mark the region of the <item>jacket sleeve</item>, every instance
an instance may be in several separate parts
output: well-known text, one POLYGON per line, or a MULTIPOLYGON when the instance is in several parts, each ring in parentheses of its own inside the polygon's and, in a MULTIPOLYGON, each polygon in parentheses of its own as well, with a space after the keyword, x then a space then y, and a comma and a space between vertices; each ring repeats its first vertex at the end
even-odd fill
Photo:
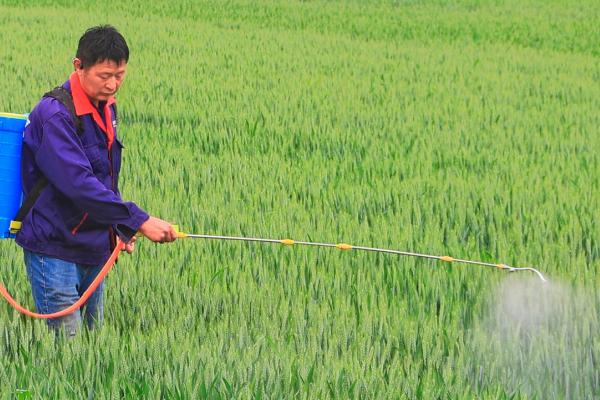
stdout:
POLYGON ((44 173, 50 183, 92 217, 97 222, 113 227, 122 240, 129 241, 143 223, 149 218, 148 214, 132 202, 123 202, 119 195, 104 186, 96 177, 73 125, 61 113, 57 113, 48 119, 43 125, 41 143, 35 154, 36 163, 44 173))

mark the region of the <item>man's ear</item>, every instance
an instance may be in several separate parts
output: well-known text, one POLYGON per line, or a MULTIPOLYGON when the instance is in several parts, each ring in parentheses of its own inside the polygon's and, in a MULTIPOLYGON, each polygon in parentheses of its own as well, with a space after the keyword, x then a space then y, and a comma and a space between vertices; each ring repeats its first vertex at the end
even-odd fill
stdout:
POLYGON ((80 70, 84 67, 82 67, 82 63, 80 59, 78 58, 73 58, 72 63, 73 65, 75 70, 80 70))
POLYGON ((82 78, 83 80, 83 73, 84 71, 81 60, 77 58, 74 58, 73 60, 73 64, 75 72, 77 73, 81 81, 82 78))

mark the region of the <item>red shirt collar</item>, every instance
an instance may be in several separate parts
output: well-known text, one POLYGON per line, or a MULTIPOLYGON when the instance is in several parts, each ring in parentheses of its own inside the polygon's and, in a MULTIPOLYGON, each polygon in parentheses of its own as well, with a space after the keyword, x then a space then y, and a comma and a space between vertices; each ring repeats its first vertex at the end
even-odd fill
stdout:
POLYGON ((112 123, 112 118, 110 106, 116 102, 114 96, 111 96, 104 107, 105 120, 103 121, 98 111, 91 102, 81 85, 77 72, 73 72, 69 78, 76 116, 91 114, 94 121, 106 135, 109 151, 114 140, 114 131, 112 123))

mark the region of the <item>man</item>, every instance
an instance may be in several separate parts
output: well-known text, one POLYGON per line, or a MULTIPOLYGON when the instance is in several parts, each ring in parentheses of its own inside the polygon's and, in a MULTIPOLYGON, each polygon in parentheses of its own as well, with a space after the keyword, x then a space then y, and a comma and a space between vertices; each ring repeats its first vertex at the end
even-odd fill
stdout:
MULTIPOLYGON (((129 49, 123 36, 112 26, 98 26, 87 30, 81 38, 73 61, 74 71, 59 91, 66 95, 68 101, 62 101, 56 96, 45 96, 32 111, 24 135, 22 170, 24 192, 26 197, 42 179, 47 182, 24 219, 16 240, 24 250, 24 257, 37 311, 41 313, 50 313, 59 311, 75 303, 89 286, 115 247, 117 235, 126 245, 125 250, 130 253, 134 251, 135 234, 139 232, 154 242, 173 242, 176 238, 176 231, 169 223, 149 215, 132 202, 123 202, 118 187, 122 145, 117 135, 117 122, 114 96, 125 78, 129 54, 129 49)), ((103 320, 103 285, 100 285, 81 310, 61 318, 47 320, 52 329, 64 328, 69 336, 75 335, 83 320, 90 329, 103 320)))

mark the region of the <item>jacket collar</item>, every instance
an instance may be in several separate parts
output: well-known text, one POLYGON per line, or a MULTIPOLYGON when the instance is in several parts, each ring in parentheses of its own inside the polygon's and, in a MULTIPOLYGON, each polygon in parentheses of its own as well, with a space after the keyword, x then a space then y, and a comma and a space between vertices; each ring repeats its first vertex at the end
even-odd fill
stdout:
POLYGON ((108 148, 110 150, 115 137, 112 121, 112 115, 110 106, 116 102, 114 95, 109 98, 104 106, 104 111, 105 119, 103 120, 95 106, 91 102, 81 85, 78 74, 74 72, 70 75, 69 84, 73 100, 76 115, 79 116, 91 114, 93 119, 96 124, 106 135, 108 148))

